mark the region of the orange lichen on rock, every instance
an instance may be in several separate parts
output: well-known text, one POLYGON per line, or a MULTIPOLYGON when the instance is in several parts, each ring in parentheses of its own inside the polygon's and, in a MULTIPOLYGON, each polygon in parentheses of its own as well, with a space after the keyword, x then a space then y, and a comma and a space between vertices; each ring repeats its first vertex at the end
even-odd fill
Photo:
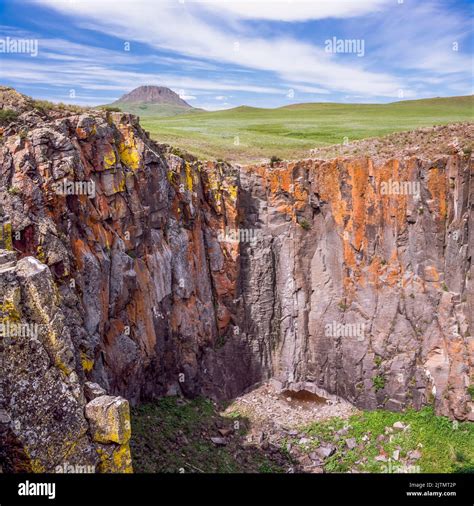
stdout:
POLYGON ((429 204, 431 210, 440 216, 440 221, 443 223, 447 216, 447 183, 445 170, 437 167, 433 167, 428 172, 428 188, 433 200, 429 204))

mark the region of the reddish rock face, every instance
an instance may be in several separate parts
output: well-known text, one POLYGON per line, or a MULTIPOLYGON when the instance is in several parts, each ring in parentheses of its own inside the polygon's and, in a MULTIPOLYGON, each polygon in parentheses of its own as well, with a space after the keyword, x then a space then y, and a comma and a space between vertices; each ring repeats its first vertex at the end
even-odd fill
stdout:
MULTIPOLYGON (((462 419, 473 419, 472 402, 466 390, 472 381, 474 299, 473 294, 473 211, 474 193, 472 161, 457 155, 432 160, 396 159, 375 165, 370 159, 309 160, 270 166, 240 167, 179 157, 149 139, 133 116, 117 113, 90 112, 80 115, 61 114, 48 118, 26 112, 4 131, 0 151, 0 201, 3 216, 1 248, 17 250, 17 258, 6 262, 4 283, 11 283, 12 262, 30 256, 51 277, 51 294, 10 289, 12 301, 2 300, 2 317, 9 318, 9 304, 18 309, 20 321, 53 319, 57 311, 67 344, 48 334, 41 357, 52 362, 59 391, 68 381, 76 389, 74 409, 84 407, 83 386, 86 380, 99 384, 108 394, 122 395, 133 403, 169 393, 229 398, 264 379, 274 377, 286 388, 313 391, 323 388, 365 408, 385 407, 393 410, 433 403, 439 413, 462 419)), ((20 368, 9 368, 7 397, 1 399, 2 418, 13 424, 16 373, 32 376, 26 354, 20 368)), ((43 395, 30 408, 47 409, 50 396, 43 395)), ((82 414, 77 415, 78 438, 87 424, 82 414)), ((23 435, 33 423, 26 416, 23 435)), ((8 437, 22 441, 15 430, 8 437)))
POLYGON ((383 407, 394 410, 433 403, 439 413, 474 420, 473 403, 466 389, 472 381, 472 331, 474 320, 474 293, 472 257, 474 243, 472 237, 474 181, 472 159, 455 155, 429 161, 413 158, 375 163, 366 158, 323 161, 313 160, 247 168, 241 179, 241 193, 247 195, 246 227, 258 227, 262 231, 257 246, 243 251, 241 281, 246 287, 248 333, 261 343, 261 353, 272 374, 284 384, 307 383, 315 388, 321 387, 365 408, 383 407))
POLYGON ((228 384, 220 376, 217 384, 202 365, 204 354, 223 353, 215 350, 233 335, 234 312, 239 266, 239 242, 226 239, 225 230, 237 228, 238 171, 227 165, 179 158, 150 140, 134 118, 128 115, 97 113, 34 123, 20 136, 13 129, 5 136, 2 148, 2 205, 11 225, 14 248, 23 256, 35 256, 51 269, 69 315, 68 321, 76 337, 77 351, 85 375, 105 386, 108 391, 123 395, 134 402, 180 389, 190 396, 204 391, 221 397, 237 393, 249 381, 242 372, 242 378, 228 384))

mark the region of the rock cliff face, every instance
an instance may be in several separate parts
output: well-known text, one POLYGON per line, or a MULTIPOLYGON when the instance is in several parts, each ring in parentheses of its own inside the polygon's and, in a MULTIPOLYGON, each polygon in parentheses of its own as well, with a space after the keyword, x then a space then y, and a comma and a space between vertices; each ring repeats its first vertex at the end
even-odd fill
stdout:
POLYGON ((397 409, 434 402, 437 412, 461 419, 474 419, 468 387, 472 380, 474 299, 472 273, 474 187, 471 160, 458 154, 429 161, 413 158, 375 164, 368 158, 287 163, 276 166, 238 167, 175 156, 169 148, 152 142, 133 116, 119 113, 49 114, 28 110, 2 132, 0 151, 0 200, 2 220, 0 242, 0 308, 3 327, 0 423, 4 469, 54 470, 58 465, 81 463, 106 472, 131 470, 128 442, 130 433, 127 404, 171 393, 229 398, 265 379, 273 378, 286 388, 325 389, 363 407, 397 409), (388 180, 412 182, 412 194, 395 194, 388 180))
POLYGON ((393 159, 375 164, 367 158, 285 163, 273 168, 267 166, 246 168, 242 176, 241 191, 247 212, 245 227, 259 229, 261 233, 255 246, 243 249, 241 279, 246 301, 246 331, 258 345, 260 360, 283 385, 316 390, 321 387, 364 408, 384 407, 393 410, 433 403, 439 413, 474 421, 473 404, 467 390, 472 378, 474 301, 472 228, 474 187, 472 162, 458 154, 430 161, 413 158, 401 160, 393 159))
POLYGON ((89 464, 84 453, 79 451, 79 441, 87 434, 87 452, 108 441, 119 446, 114 455, 100 447, 98 453, 109 457, 103 469, 127 469, 127 410, 120 406, 119 399, 103 399, 104 409, 90 409, 84 396, 86 379, 101 385, 110 394, 118 394, 133 402, 169 393, 195 395, 202 392, 224 397, 247 386, 247 362, 234 364, 233 346, 221 347, 230 331, 238 271, 238 242, 218 242, 218 231, 237 227, 237 171, 229 166, 185 160, 152 143, 130 115, 95 113, 80 115, 56 114, 53 118, 27 110, 16 123, 2 131, 0 187, 2 212, 1 243, 8 268, 3 273, 5 286, 14 283, 0 295, 4 322, 2 357, 9 366, 2 371, 1 413, 8 452, 18 446, 23 455, 22 462, 9 454, 5 468, 52 469, 63 461, 74 462, 75 451, 89 464), (26 264, 47 279, 34 289, 35 301, 29 300, 29 281, 18 276, 26 264), (39 364, 23 348, 30 345, 35 323, 41 327, 37 337, 44 360, 39 364), (116 417, 121 436, 98 436, 97 423, 116 417), (32 451, 41 439, 47 446, 46 426, 56 452, 36 457, 32 451), (46 383, 36 392, 34 378, 42 371, 51 371, 55 388, 49 388, 46 383), (58 413, 53 424, 39 415, 58 403, 58 413), (62 446, 54 443, 54 437, 72 432, 62 446), (15 336, 16 325, 24 330, 23 343, 15 336), (57 392, 70 391, 63 403, 57 392), (65 416, 77 409, 74 423, 65 416), (212 375, 205 365, 206 361, 214 368, 212 375), (235 366, 225 370, 226 359, 235 366), (109 416, 109 405, 118 413, 109 416), (17 356, 24 356, 19 369, 17 356))
POLYGON ((0 250, 1 327, 0 428, 0 457, 3 470, 29 472, 68 472, 66 469, 95 471, 128 472, 132 469, 129 445, 130 433, 130 419, 128 402, 118 397, 110 397, 97 385, 85 381, 84 375, 76 366, 75 340, 63 309, 60 293, 47 266, 32 256, 25 257, 18 261, 15 252, 0 250), (103 435, 98 436, 95 427, 104 427, 103 435), (98 409, 92 410, 93 405, 99 405, 98 409))

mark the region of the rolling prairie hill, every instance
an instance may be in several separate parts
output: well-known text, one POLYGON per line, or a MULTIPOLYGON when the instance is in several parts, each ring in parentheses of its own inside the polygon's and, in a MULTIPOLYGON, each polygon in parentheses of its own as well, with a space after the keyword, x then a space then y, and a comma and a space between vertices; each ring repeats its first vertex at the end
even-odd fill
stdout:
POLYGON ((109 106, 116 107, 125 112, 131 113, 141 117, 149 116, 154 118, 159 117, 170 117, 182 114, 187 114, 203 110, 194 108, 184 100, 175 92, 167 87, 157 86, 140 86, 128 93, 109 105, 109 106))
POLYGON ((329 145, 343 143, 345 139, 349 142, 356 140, 387 135, 396 132, 411 130, 418 128, 474 120, 474 95, 466 96, 405 101, 383 104, 306 103, 271 109, 258 108, 243 106, 227 110, 212 112, 195 112, 173 117, 142 116, 142 126, 151 132, 153 138, 160 142, 172 144, 202 158, 220 158, 235 162, 247 163, 275 156, 284 159, 307 157, 309 150, 329 145))

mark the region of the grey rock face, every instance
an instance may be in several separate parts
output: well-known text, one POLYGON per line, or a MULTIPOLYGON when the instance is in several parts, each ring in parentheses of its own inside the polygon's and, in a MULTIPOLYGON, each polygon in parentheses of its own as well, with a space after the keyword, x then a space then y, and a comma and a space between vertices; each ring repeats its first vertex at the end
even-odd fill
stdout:
POLYGON ((393 160, 375 165, 368 159, 321 161, 315 160, 247 168, 243 172, 240 204, 245 227, 260 231, 257 246, 241 245, 241 284, 249 346, 264 372, 286 386, 304 382, 337 394, 363 408, 384 407, 395 410, 434 402, 437 412, 463 419, 473 419, 473 403, 466 389, 472 381, 474 304, 472 274, 473 160, 455 155, 428 162, 415 159, 393 160), (394 181, 406 183, 404 193, 392 185, 394 181))

